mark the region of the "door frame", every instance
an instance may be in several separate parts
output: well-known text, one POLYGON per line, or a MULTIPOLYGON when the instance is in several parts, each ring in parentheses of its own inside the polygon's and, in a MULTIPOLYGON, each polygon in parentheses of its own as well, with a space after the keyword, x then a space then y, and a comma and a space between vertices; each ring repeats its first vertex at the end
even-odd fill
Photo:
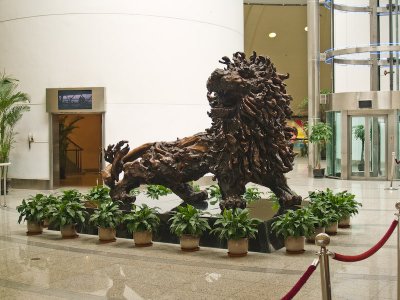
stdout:
MULTIPOLYGON (((60 174, 59 170, 60 166, 59 159, 59 128, 58 115, 70 115, 74 113, 69 112, 59 113, 49 113, 49 122, 50 126, 49 130, 50 134, 49 152, 50 170, 50 189, 54 189, 60 187, 60 174)), ((105 112, 95 112, 91 113, 79 111, 74 114, 85 115, 96 114, 101 116, 101 146, 103 150, 105 147, 105 112)), ((103 169, 105 164, 103 155, 101 155, 100 167, 103 169)))
MULTIPOLYGON (((396 152, 395 146, 397 141, 395 123, 397 114, 397 110, 385 110, 373 109, 375 110, 342 111, 342 132, 344 133, 342 147, 342 157, 347 159, 342 159, 342 179, 365 180, 387 180, 390 175, 390 167, 393 162, 389 163, 391 160, 392 152, 396 152), (369 175, 362 177, 351 176, 351 159, 350 155, 351 153, 350 148, 352 135, 352 131, 350 119, 351 116, 368 117, 375 117, 380 116, 385 117, 387 121, 386 132, 386 177, 370 177, 369 175)), ((367 142, 364 146, 365 152, 365 171, 369 165, 369 157, 367 157, 367 152, 371 151, 367 147, 367 142)), ((371 137, 368 136, 368 142, 371 137)))

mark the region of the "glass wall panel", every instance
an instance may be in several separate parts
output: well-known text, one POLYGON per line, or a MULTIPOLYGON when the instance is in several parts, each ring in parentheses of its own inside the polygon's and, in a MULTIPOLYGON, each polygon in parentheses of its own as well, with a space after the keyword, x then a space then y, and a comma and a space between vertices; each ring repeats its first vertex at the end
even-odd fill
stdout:
POLYGON ((365 126, 365 117, 361 116, 351 116, 350 119, 351 138, 350 141, 350 158, 349 162, 350 172, 351 176, 360 177, 365 177, 365 126))
POLYGON ((333 132, 333 136, 331 141, 327 145, 327 176, 340 177, 341 175, 341 145, 342 141, 341 136, 341 112, 327 112, 327 122, 332 128, 333 132))

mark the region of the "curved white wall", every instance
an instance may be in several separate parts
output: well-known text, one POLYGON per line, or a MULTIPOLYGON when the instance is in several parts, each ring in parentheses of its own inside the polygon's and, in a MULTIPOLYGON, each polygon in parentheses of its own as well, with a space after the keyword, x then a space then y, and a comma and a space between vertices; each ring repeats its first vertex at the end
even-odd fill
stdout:
POLYGON ((0 69, 20 79, 20 89, 31 95, 32 109, 19 124, 17 142, 12 154, 13 166, 10 171, 12 178, 31 179, 49 179, 49 119, 45 109, 45 88, 100 86, 106 87, 105 144, 114 143, 122 139, 128 139, 132 146, 155 140, 169 140, 199 132, 211 124, 206 112, 208 108, 205 83, 212 70, 221 65, 217 62, 224 54, 229 56, 236 51, 243 51, 243 0, 168 0, 141 1, 133 0, 38 0, 34 1, 14 0, 2 0, 0 4, 0 69), (28 149, 27 137, 29 132, 33 133, 36 142, 28 149))

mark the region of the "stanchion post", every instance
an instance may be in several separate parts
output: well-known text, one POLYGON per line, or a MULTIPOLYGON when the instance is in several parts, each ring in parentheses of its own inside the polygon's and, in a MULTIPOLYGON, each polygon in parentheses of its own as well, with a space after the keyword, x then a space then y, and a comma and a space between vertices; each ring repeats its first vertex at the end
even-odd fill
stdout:
POLYGON ((319 255, 320 269, 321 278, 322 300, 332 300, 331 293, 330 273, 329 266, 329 252, 326 247, 330 244, 330 236, 324 233, 321 233, 316 236, 315 240, 315 244, 320 247, 321 247, 319 252, 316 253, 319 255))
POLYGON ((397 216, 399 223, 398 221, 397 228, 397 299, 399 300, 400 298, 400 256, 400 214, 400 202, 397 202, 395 206, 398 212, 395 215, 397 216))
POLYGON ((396 190, 398 189, 393 187, 394 171, 396 162, 395 157, 395 152, 392 152, 392 158, 391 163, 392 161, 391 169, 391 173, 390 171, 391 175, 390 175, 391 177, 390 186, 389 188, 385 188, 385 190, 396 190))

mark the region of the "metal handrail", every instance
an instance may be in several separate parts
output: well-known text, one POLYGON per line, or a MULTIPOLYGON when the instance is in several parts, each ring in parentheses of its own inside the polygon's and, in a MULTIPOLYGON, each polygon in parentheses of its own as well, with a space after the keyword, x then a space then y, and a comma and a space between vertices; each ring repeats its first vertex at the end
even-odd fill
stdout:
MULTIPOLYGON (((75 164, 79 172, 83 171, 82 170, 82 152, 84 149, 76 143, 69 138, 67 138, 68 142, 68 146, 72 144, 72 145, 76 147, 73 149, 66 149, 66 152, 75 152, 75 156, 74 154, 75 160, 75 164)), ((67 154, 66 157, 68 157, 67 154)))

